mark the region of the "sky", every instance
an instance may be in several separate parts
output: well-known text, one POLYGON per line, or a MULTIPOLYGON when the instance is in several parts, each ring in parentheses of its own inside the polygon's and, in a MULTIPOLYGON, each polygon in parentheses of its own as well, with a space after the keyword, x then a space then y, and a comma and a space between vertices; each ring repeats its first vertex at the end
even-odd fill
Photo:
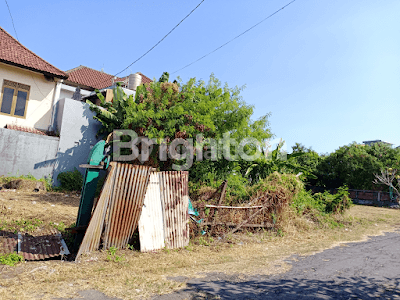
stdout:
MULTIPOLYGON (((159 78, 164 71, 168 71, 172 80, 178 76, 185 82, 192 78, 207 80, 212 73, 223 83, 227 83, 229 87, 246 86, 241 95, 246 103, 254 106, 253 120, 269 113, 270 128, 276 139, 284 139, 289 153, 294 143, 300 143, 320 153, 330 153, 342 146, 352 143, 380 139, 400 146, 399 122, 400 118, 400 0, 298 0, 219 50, 183 70, 175 72, 232 39, 287 4, 291 0, 205 0, 199 7, 153 50, 121 75, 140 72, 151 78, 159 78)), ((22 44, 53 65, 64 71, 82 65, 114 75, 124 69, 153 46, 202 1, 198 0, 129 1, 125 0, 103 1, 70 0, 66 1, 7 0, 16 29, 15 33, 5 0, 0 0, 0 26, 19 40, 22 44)))

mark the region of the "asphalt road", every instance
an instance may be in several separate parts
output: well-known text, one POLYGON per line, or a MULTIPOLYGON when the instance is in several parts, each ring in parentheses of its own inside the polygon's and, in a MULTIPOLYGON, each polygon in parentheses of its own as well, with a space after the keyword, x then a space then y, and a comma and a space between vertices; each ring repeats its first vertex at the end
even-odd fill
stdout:
POLYGON ((374 299, 378 298, 387 299, 400 299, 400 232, 387 233, 383 236, 372 237, 367 242, 351 243, 333 248, 311 256, 303 257, 294 257, 287 262, 292 264, 292 269, 286 273, 274 276, 233 276, 216 273, 207 274, 205 278, 195 279, 180 277, 174 280, 187 282, 188 287, 176 293, 154 297, 153 300, 192 299, 374 299))

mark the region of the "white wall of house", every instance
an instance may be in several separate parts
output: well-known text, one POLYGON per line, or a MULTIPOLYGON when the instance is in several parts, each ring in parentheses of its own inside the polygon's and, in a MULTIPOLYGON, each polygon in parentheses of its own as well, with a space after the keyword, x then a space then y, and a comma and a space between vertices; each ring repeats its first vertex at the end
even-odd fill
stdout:
POLYGON ((2 96, 3 86, 4 79, 30 86, 29 101, 28 99, 26 114, 25 118, 12 116, 0 113, 0 128, 4 127, 7 124, 14 124, 47 130, 51 122, 52 106, 56 82, 46 80, 43 74, 38 73, 2 63, 0 63, 0 100, 2 96))

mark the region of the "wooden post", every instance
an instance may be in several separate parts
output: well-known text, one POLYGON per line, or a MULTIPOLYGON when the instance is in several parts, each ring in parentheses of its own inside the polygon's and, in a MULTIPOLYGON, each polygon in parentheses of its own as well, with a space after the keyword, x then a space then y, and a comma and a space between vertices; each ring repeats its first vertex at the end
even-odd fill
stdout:
MULTIPOLYGON (((226 192, 227 185, 228 181, 226 179, 223 184, 223 186, 220 197, 218 204, 218 206, 221 206, 223 200, 224 200, 226 192)), ((213 219, 210 232, 212 234, 214 230, 217 221, 218 213, 218 208, 215 208, 214 212, 213 219)))

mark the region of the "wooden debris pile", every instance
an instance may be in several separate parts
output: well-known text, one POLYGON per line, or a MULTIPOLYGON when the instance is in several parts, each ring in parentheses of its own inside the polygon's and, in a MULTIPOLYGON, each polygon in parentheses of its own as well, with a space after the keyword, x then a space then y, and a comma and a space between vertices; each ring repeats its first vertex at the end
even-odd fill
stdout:
MULTIPOLYGON (((214 202, 216 204, 205 204, 205 202, 197 202, 197 208, 202 211, 199 216, 203 219, 199 227, 207 227, 208 234, 216 236, 224 236, 228 233, 232 233, 244 228, 248 229, 275 228, 279 226, 281 219, 281 215, 283 211, 288 205, 290 200, 293 196, 293 192, 284 188, 278 187, 273 190, 260 190, 254 194, 252 198, 248 203, 238 206, 229 206, 223 205, 228 182, 224 181, 220 187, 214 193, 210 193, 210 197, 207 202, 210 203, 214 202)), ((191 230, 198 232, 198 228, 192 224, 191 230)))

